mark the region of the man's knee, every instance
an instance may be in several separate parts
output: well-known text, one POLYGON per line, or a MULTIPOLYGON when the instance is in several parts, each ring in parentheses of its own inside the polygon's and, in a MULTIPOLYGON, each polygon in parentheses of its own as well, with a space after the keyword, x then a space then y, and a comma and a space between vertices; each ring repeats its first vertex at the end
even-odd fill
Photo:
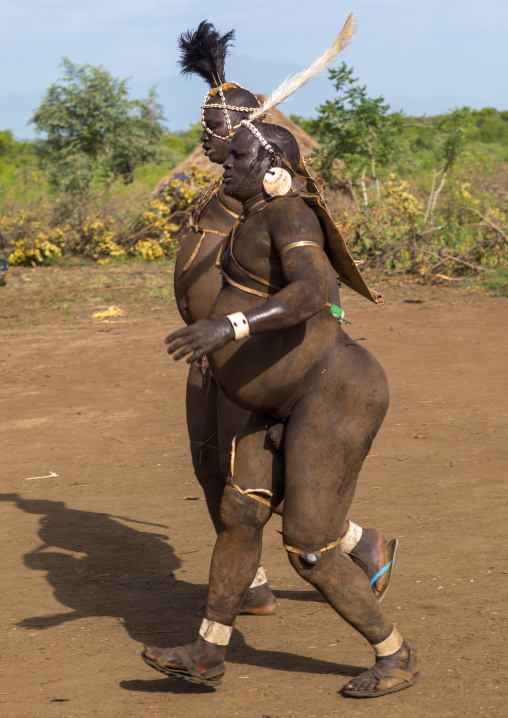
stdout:
POLYGON ((322 552, 318 556, 317 552, 310 552, 306 554, 301 554, 287 551, 289 560, 293 567, 301 577, 312 585, 320 586, 324 577, 332 575, 336 581, 346 584, 354 578, 355 569, 358 569, 348 556, 343 554, 338 546, 329 550, 322 552))
POLYGON ((221 520, 225 529, 232 529, 242 527, 255 530, 261 529, 267 522, 270 518, 271 512, 270 507, 259 501, 251 494, 246 494, 242 495, 239 491, 231 486, 227 485, 224 490, 221 506, 221 520))
POLYGON ((317 556, 317 561, 311 563, 303 557, 308 557, 309 554, 302 554, 286 549, 288 557, 290 563, 299 575, 306 580, 312 583, 313 578, 317 577, 327 563, 326 558, 323 562, 323 554, 317 556))
POLYGON ((317 532, 315 537, 310 535, 303 536, 301 531, 291 531, 285 530, 283 539, 290 563, 300 576, 312 583, 323 571, 327 571, 330 565, 333 564, 333 571, 340 573, 346 568, 345 563, 350 559, 341 552, 339 539, 327 542, 321 532, 317 532))

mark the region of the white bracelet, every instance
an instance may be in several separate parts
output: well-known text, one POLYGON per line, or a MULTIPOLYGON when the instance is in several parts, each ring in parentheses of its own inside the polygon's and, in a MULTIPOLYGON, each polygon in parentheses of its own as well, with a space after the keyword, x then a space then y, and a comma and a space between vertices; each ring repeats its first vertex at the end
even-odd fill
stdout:
POLYGON ((245 316, 242 312, 236 312, 226 316, 231 323, 233 327, 235 335, 235 341, 248 337, 250 333, 249 325, 245 316))

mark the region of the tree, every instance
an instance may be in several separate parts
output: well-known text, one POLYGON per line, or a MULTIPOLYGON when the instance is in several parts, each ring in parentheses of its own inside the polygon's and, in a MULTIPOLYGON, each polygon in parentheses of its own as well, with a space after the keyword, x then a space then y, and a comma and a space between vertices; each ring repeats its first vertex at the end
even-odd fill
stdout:
POLYGON ((203 131, 201 122, 190 124, 189 129, 175 133, 169 133, 164 136, 164 145, 168 154, 168 167, 174 167, 181 162, 200 144, 203 131))
POLYGON ((441 170, 433 170, 433 179, 425 217, 425 223, 432 220, 438 197, 444 186, 448 174, 467 145, 467 131, 473 124, 473 119, 469 108, 452 110, 442 117, 433 118, 431 126, 440 138, 442 142, 438 148, 438 159, 444 162, 441 170), (441 175, 441 181, 436 190, 436 182, 439 175, 441 175))
POLYGON ((480 110, 472 110, 471 114, 475 124, 475 127, 469 130, 468 134, 473 138, 482 142, 491 143, 495 142, 506 145, 508 144, 508 111, 499 111, 494 108, 487 107, 480 110))
POLYGON ((132 181, 135 168, 144 163, 156 159, 160 149, 164 130, 162 108, 157 102, 155 90, 150 90, 147 100, 129 100, 128 81, 115 78, 102 67, 75 64, 65 57, 60 63, 63 73, 61 80, 48 88, 41 104, 30 120, 35 126, 37 132, 46 134, 46 138, 42 145, 45 158, 51 170, 49 178, 53 185, 70 188, 90 180, 95 173, 104 180, 120 176, 126 182, 132 181), (73 172, 73 166, 78 168, 77 174, 73 172))
POLYGON ((397 141, 402 131, 402 116, 398 113, 389 113, 390 106, 384 103, 384 97, 373 99, 368 97, 366 87, 358 85, 358 79, 353 77, 353 69, 342 63, 339 68, 329 70, 329 75, 337 92, 337 98, 326 102, 318 108, 318 115, 316 119, 306 121, 306 128, 320 143, 323 151, 318 160, 317 169, 331 185, 339 183, 340 174, 345 175, 350 192, 356 201, 355 187, 361 185, 364 205, 369 204, 365 180, 368 171, 375 184, 378 198, 381 197, 376 165, 388 163, 396 151, 397 141))
POLYGON ((34 148, 32 144, 26 141, 22 142, 17 141, 10 130, 0 131, 0 167, 4 164, 14 167, 22 167, 34 160, 34 148))

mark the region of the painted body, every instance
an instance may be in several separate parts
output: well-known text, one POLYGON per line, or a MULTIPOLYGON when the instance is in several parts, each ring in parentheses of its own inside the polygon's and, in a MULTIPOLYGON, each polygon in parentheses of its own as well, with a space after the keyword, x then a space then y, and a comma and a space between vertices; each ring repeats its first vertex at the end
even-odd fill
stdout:
MULTIPOLYGON (((358 474, 388 408, 388 386, 382 367, 368 351, 350 341, 326 311, 327 271, 321 232, 311 209, 298 197, 269 201, 262 189, 262 178, 271 166, 280 166, 281 156, 265 156, 247 131, 239 130, 234 136, 229 155, 224 164, 226 192, 242 202, 244 211, 232 250, 221 258, 226 281, 213 307, 210 320, 202 320, 167 337, 168 351, 190 362, 207 353, 217 380, 231 400, 254 411, 236 443, 235 457, 221 504, 221 526, 213 555, 204 625, 217 625, 217 636, 226 634, 237 615, 260 558, 263 529, 276 505, 284 498, 283 540, 291 563, 297 572, 322 593, 332 608, 376 648, 376 664, 373 670, 347 683, 344 690, 356 694, 377 695, 413 684, 419 674, 419 660, 381 612, 364 572, 336 546, 355 491, 358 474), (271 472, 274 452, 266 443, 265 417, 288 418, 284 446, 285 475, 283 483, 271 472), (280 289, 263 301, 252 295, 245 269, 260 283, 279 280, 280 289), (242 308, 251 333, 248 339, 235 342, 235 331, 227 315, 242 308), (296 240, 312 241, 312 246, 300 246, 289 251, 296 240), (317 562, 307 562, 304 554, 319 554, 317 562), (241 282, 232 277, 237 268, 242 275, 241 282)), ((226 646, 206 638, 208 627, 202 627, 201 637, 184 648, 198 674, 223 675, 226 646)), ((172 672, 186 670, 179 652, 147 647, 143 655, 154 667, 172 672)), ((295 167, 295 138, 275 126, 262 126, 269 143, 279 142, 280 154, 295 167)))
MULTIPOLYGON (((190 364, 187 384, 186 409, 191 452, 195 474, 204 492, 211 519, 217 531, 221 528, 220 507, 230 463, 232 441, 247 425, 252 411, 248 396, 242 397, 237 391, 234 395, 222 392, 212 377, 208 363, 200 358, 190 364)), ((190 227, 182 241, 175 266, 174 287, 176 301, 182 319, 189 325, 199 320, 208 319, 213 309, 214 316, 219 316, 226 295, 219 297, 223 284, 222 276, 216 265, 220 250, 243 208, 242 203, 226 193, 226 186, 221 182, 217 187, 206 190, 199 199, 193 218, 194 227, 190 227)), ((204 112, 207 127, 201 137, 204 153, 213 163, 222 163, 228 157, 229 143, 216 136, 227 134, 223 113, 215 108, 204 112)), ((362 539, 356 550, 358 564, 372 577, 385 563, 384 539, 377 529, 365 529, 362 539)), ((254 606, 256 600, 250 591, 248 598, 251 602, 251 613, 271 613, 275 608, 275 599, 272 593, 258 587, 257 592, 263 598, 254 606)), ((270 254, 270 244, 266 237, 261 249, 266 254, 257 259, 269 262, 269 271, 275 283, 284 281, 279 261, 270 254)), ((258 298, 229 287, 231 306, 250 308, 260 303, 258 298)), ((328 282, 328 300, 340 306, 339 286, 336 275, 329 261, 325 259, 328 282)), ((326 322, 331 335, 338 335, 340 329, 327 308, 320 318, 310 322, 326 322)), ((272 470, 276 481, 283 481, 284 465, 280 455, 273 462, 272 470)), ((297 343, 301 329, 296 328, 282 340, 288 349, 292 343, 297 343)), ((384 575, 373 584, 374 595, 386 589, 388 577, 384 575)), ((265 419, 265 427, 269 427, 278 413, 274 406, 274 413, 265 419)), ((340 532, 345 533, 348 524, 345 520, 340 532)), ((323 355, 323 347, 319 346, 313 350, 323 355)), ((223 360, 232 348, 225 347, 223 360)), ((235 268, 231 267, 231 274, 235 276, 235 268)), ((247 263, 256 258, 246 257, 247 263)), ((279 414, 284 410, 281 403, 279 414)), ((317 224, 312 214, 312 221, 317 224)))

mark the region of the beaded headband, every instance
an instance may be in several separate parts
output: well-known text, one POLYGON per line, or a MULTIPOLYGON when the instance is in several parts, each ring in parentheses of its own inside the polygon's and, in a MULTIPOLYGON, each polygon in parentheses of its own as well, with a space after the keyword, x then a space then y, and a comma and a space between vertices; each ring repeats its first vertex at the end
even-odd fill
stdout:
POLYGON ((257 107, 240 107, 227 104, 225 97, 224 92, 234 88, 247 89, 235 82, 228 82, 209 91, 206 96, 202 108, 202 112, 201 123, 204 130, 210 135, 223 140, 228 141, 234 133, 234 130, 241 126, 238 124, 232 127, 229 115, 229 111, 240 112, 245 112, 249 114, 260 107, 259 101, 257 107), (210 130, 206 124, 204 115, 206 109, 222 109, 225 117, 228 129, 228 134, 226 138, 210 130), (222 103, 213 103, 207 104, 207 101, 218 93, 222 103))
POLYGON ((267 151, 272 154, 275 154, 275 150, 273 148, 266 140, 255 126, 251 122, 246 119, 240 120, 240 125, 248 129, 256 138, 267 151))

